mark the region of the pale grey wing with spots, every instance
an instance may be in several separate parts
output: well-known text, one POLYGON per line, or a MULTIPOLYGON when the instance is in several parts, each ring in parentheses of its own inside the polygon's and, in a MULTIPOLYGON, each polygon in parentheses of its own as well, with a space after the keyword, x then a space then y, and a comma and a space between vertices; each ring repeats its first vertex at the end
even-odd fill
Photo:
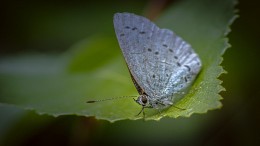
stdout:
POLYGON ((146 18, 129 13, 116 13, 114 16, 114 25, 119 44, 130 71, 133 77, 137 83, 151 98, 158 99, 171 96, 185 88, 192 82, 200 70, 201 66, 201 62, 197 54, 192 49, 190 45, 177 36, 171 31, 167 29, 159 29, 156 25, 146 18))

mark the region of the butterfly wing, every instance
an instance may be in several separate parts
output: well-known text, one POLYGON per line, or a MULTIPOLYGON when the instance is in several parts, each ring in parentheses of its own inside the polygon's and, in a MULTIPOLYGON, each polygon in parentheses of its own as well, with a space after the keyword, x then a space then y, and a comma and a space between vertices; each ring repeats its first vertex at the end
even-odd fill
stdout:
POLYGON ((185 88, 192 82, 200 70, 201 66, 201 62, 197 54, 193 50, 190 45, 171 31, 167 29, 159 29, 156 25, 146 18, 129 13, 116 13, 114 16, 114 26, 118 41, 131 74, 134 80, 145 93, 151 97, 159 99, 163 97, 171 96, 185 88))

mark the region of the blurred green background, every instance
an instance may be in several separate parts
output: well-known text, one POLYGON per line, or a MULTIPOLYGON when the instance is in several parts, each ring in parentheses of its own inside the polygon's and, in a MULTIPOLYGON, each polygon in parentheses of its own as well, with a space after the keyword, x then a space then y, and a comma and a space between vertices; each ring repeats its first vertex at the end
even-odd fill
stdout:
MULTIPOLYGON (((169 119, 165 118, 158 122, 153 121, 143 122, 142 120, 134 121, 125 120, 112 123, 105 121, 90 118, 75 116, 60 116, 56 118, 45 115, 38 115, 32 111, 24 111, 14 107, 0 104, 0 145, 109 145, 143 145, 147 144, 152 145, 260 145, 259 125, 260 121, 259 111, 260 95, 259 87, 260 78, 258 57, 259 53, 258 41, 260 32, 259 25, 259 19, 260 9, 256 7, 259 6, 260 2, 251 0, 241 0, 237 6, 240 16, 231 27, 232 31, 228 36, 232 47, 227 50, 224 56, 224 61, 222 64, 228 73, 221 76, 223 84, 227 91, 221 93, 224 99, 222 100, 223 108, 200 115, 196 114, 188 118, 169 119)), ((27 0, 23 1, 17 1, 11 0, 1 2, 0 9, 1 21, 0 26, 0 51, 1 57, 25 54, 48 54, 57 55, 64 52, 76 43, 87 38, 94 35, 113 34, 112 16, 116 12, 126 11, 141 14, 153 18, 169 4, 173 4, 177 1, 134 1, 128 0, 106 1, 31 1, 27 0)))

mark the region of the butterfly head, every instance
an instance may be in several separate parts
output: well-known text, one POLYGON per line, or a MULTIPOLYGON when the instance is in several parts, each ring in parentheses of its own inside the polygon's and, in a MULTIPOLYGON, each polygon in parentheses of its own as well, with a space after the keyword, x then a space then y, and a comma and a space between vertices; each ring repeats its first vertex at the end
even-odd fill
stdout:
POLYGON ((144 107, 149 107, 150 106, 149 101, 149 99, 147 95, 141 95, 134 101, 136 102, 144 107))

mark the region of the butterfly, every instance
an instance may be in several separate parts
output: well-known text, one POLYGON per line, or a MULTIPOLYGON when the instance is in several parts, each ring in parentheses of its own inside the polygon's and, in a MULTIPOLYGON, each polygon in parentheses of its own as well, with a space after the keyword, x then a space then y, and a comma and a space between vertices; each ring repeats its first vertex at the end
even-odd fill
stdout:
POLYGON ((183 91, 190 86, 200 71, 202 66, 201 61, 199 57, 188 43, 178 36, 172 31, 168 29, 161 29, 148 19, 147 18, 130 13, 118 13, 114 14, 114 28, 119 44, 127 65, 133 82, 139 94, 138 98, 135 101, 143 107, 139 114, 144 111, 144 108, 148 108, 163 109, 173 105, 176 95, 183 91))

